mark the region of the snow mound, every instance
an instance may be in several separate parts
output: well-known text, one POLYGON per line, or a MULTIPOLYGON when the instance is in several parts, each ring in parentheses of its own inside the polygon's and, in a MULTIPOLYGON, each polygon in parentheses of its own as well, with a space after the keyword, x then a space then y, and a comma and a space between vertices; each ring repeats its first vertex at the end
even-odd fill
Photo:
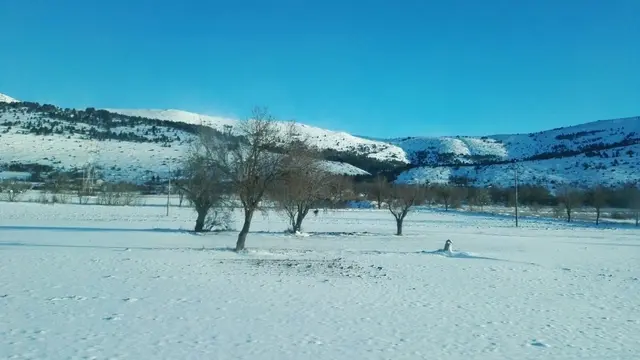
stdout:
POLYGON ((441 249, 440 250, 432 251, 423 251, 424 254, 439 255, 444 257, 455 258, 464 258, 485 259, 489 259, 489 258, 481 256, 477 254, 469 252, 451 251, 445 251, 441 249))

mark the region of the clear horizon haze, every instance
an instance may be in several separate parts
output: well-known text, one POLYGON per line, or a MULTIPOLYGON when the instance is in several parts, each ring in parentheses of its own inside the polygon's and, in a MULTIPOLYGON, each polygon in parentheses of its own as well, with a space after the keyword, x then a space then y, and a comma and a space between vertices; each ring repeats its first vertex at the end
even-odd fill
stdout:
POLYGON ((528 1, 493 0, 481 1, 334 1, 241 1, 184 1, 116 0, 101 2, 74 0, 47 1, 0 0, 0 92, 19 99, 68 107, 180 109, 209 115, 239 118, 247 117, 253 105, 267 106, 276 117, 368 137, 387 138, 407 136, 480 135, 533 132, 599 120, 640 115, 640 0, 528 1))

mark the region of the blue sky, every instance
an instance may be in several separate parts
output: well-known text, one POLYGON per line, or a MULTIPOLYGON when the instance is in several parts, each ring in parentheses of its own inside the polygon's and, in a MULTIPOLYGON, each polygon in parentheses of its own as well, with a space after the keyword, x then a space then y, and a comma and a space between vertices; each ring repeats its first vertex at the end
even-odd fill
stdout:
POLYGON ((0 0, 0 92, 24 100, 47 102, 66 107, 171 108, 224 116, 245 117, 254 105, 266 105, 276 116, 327 128, 376 137, 431 135, 478 135, 535 131, 601 119, 640 115, 640 0, 544 0, 354 1, 346 0, 198 1, 126 0, 95 1, 75 0, 0 0))

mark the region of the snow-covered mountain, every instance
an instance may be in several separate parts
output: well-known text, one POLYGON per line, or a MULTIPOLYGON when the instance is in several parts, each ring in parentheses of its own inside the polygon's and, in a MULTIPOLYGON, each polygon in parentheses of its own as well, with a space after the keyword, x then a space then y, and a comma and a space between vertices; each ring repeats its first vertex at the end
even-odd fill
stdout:
POLYGON ((527 134, 499 135, 480 137, 440 137, 436 138, 418 137, 391 140, 391 142, 403 148, 414 167, 398 175, 398 181, 408 183, 434 182, 439 183, 448 182, 451 177, 467 177, 479 185, 493 184, 507 186, 514 182, 513 166, 512 162, 517 161, 522 182, 552 187, 561 184, 572 184, 580 186, 590 186, 597 183, 613 185, 640 180, 640 116, 620 119, 596 121, 580 125, 527 134))
MULTIPOLYGON (((500 135, 477 137, 413 137, 385 140, 361 137, 296 123, 298 132, 324 153, 328 166, 334 171, 354 175, 390 171, 396 174, 398 182, 447 182, 453 177, 467 177, 478 185, 492 184, 506 187, 513 182, 512 161, 517 160, 522 182, 550 186, 568 182, 586 185, 599 183, 614 184, 640 180, 640 117, 598 121, 575 126, 528 134, 500 135)), ((155 175, 166 177, 169 167, 176 168, 202 125, 221 131, 227 127, 233 128, 238 122, 234 119, 204 115, 178 110, 95 109, 77 110, 26 102, 21 103, 5 95, 0 96, 0 138, 0 172, 3 164, 38 164, 67 169, 78 168, 91 161, 99 166, 105 178, 142 182, 155 175)))
MULTIPOLYGON (((222 131, 225 126, 236 126, 237 120, 207 116, 176 110, 89 110, 61 109, 51 105, 13 102, 0 104, 0 172, 3 167, 24 170, 24 164, 37 164, 58 169, 70 170, 79 169, 90 163, 96 164, 105 180, 122 180, 142 183, 154 176, 167 177, 170 168, 175 169, 180 166, 180 159, 187 153, 201 126, 209 127, 222 131)), ((311 143, 319 149, 337 152, 337 154, 357 154, 359 158, 374 162, 385 161, 403 164, 407 162, 403 150, 392 144, 358 139, 348 134, 323 130, 302 124, 296 124, 300 134, 310 139, 311 143)), ((323 163, 332 173, 348 175, 370 175, 367 171, 344 161, 333 161, 330 153, 323 163)))
POLYGON ((18 100, 8 96, 9 95, 7 95, 0 93, 0 102, 9 103, 18 102, 18 100))
MULTIPOLYGON (((370 140, 354 136, 344 132, 336 132, 299 123, 295 124, 297 133, 308 139, 310 143, 321 150, 332 150, 363 155, 375 159, 383 161, 395 161, 403 163, 409 163, 404 150, 398 146, 387 142, 370 140)), ((227 126, 234 127, 238 121, 233 119, 204 115, 178 110, 143 110, 121 109, 106 109, 111 112, 126 115, 190 124, 207 126, 222 131, 227 126)), ((287 123, 279 123, 284 127, 287 123)))

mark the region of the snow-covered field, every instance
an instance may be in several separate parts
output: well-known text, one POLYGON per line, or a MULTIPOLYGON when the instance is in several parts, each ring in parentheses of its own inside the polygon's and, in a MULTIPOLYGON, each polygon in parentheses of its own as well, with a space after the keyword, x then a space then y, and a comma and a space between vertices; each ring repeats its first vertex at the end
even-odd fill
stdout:
POLYGON ((395 224, 387 211, 348 210, 310 215, 305 228, 306 236, 282 235, 286 223, 275 214, 258 217, 248 240, 249 252, 238 254, 231 251, 236 233, 226 233, 195 236, 182 230, 192 228, 193 212, 186 208, 172 208, 168 218, 163 207, 116 207, 0 202, 0 359, 419 359, 636 359, 640 349, 640 238, 638 230, 628 227, 597 229, 553 221, 525 221, 520 228, 513 228, 511 219, 427 211, 408 215, 404 237, 392 236, 395 224), (449 237, 454 243, 454 252, 448 256, 437 251, 449 237))

